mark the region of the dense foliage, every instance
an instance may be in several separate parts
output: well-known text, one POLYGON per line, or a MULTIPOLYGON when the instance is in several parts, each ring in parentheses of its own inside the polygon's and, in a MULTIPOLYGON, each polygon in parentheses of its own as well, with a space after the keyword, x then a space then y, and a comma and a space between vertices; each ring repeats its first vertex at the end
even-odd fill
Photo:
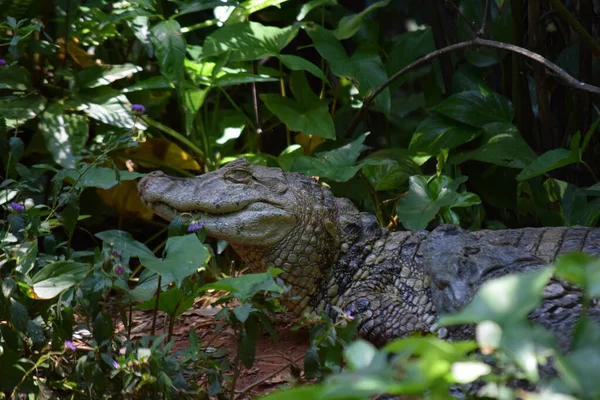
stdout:
MULTIPOLYGON (((420 230, 442 223, 459 224, 468 229, 566 225, 597 226, 600 215, 600 147, 598 99, 600 80, 599 26, 592 1, 426 1, 248 0, 244 1, 172 0, 0 0, 0 204, 2 208, 0 232, 0 398, 164 398, 234 398, 239 370, 253 365, 256 340, 262 331, 276 336, 270 317, 283 308, 279 301, 289 293, 275 270, 235 277, 229 267, 233 255, 224 243, 207 240, 201 221, 155 222, 136 194, 135 179, 156 168, 181 177, 210 171, 241 155, 254 163, 317 176, 339 196, 351 198, 361 209, 374 212, 382 225, 395 229, 420 230), (232 360, 222 356, 228 349, 211 350, 191 328, 188 349, 171 352, 173 322, 208 290, 221 291, 219 320, 239 334, 238 350, 232 360), (154 310, 153 330, 141 340, 131 340, 132 308, 154 310), (156 336, 155 325, 158 310, 169 315, 169 333, 156 336), (115 332, 116 318, 124 321, 125 331, 115 332)), ((305 316, 303 323, 312 328, 302 376, 320 383, 274 394, 270 398, 362 398, 379 393, 410 394, 439 399, 461 391, 488 398, 598 398, 600 394, 600 328, 585 314, 576 328, 572 350, 566 354, 545 330, 528 322, 526 316, 539 303, 544 286, 553 275, 582 287, 586 307, 600 295, 600 264, 577 253, 535 273, 488 282, 468 308, 441 320, 439 324, 478 323, 476 342, 449 343, 432 336, 405 338, 379 349, 356 339, 354 316, 335 322, 324 316, 305 316), (497 291, 512 293, 512 302, 492 308, 497 291)))

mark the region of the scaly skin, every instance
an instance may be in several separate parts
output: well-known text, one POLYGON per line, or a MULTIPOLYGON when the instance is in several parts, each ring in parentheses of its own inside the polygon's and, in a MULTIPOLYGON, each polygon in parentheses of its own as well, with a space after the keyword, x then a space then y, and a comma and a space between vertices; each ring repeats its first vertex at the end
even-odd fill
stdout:
MULTIPOLYGON (((228 241, 253 272, 261 272, 270 267, 279 267, 284 271, 280 277, 292 286, 292 293, 299 299, 287 305, 297 314, 323 309, 334 318, 346 310, 360 318, 360 335, 378 345, 414 332, 431 330, 437 316, 436 307, 443 311, 453 311, 468 303, 480 285, 487 279, 508 273, 543 266, 564 251, 578 249, 600 256, 600 229, 586 228, 571 229, 560 228, 467 232, 455 227, 441 226, 431 233, 390 232, 379 225, 375 217, 367 213, 360 213, 349 200, 334 197, 328 189, 304 175, 284 172, 278 169, 253 166, 243 159, 239 159, 214 172, 190 179, 171 178, 160 172, 153 173, 141 180, 138 186, 141 199, 159 215, 169 220, 178 215, 201 216, 208 235, 228 241)), ((550 305, 561 304, 555 296, 550 305)), ((540 319, 553 320, 543 314, 540 319)))

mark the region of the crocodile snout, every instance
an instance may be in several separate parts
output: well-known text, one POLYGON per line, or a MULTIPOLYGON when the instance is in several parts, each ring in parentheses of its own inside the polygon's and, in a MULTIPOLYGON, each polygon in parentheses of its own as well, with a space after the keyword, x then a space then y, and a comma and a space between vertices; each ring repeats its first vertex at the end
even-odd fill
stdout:
POLYGON ((143 201, 144 197, 144 193, 146 192, 149 182, 154 178, 161 177, 165 177, 167 176, 164 172, 160 171, 153 171, 146 176, 141 179, 138 183, 138 192, 143 201))

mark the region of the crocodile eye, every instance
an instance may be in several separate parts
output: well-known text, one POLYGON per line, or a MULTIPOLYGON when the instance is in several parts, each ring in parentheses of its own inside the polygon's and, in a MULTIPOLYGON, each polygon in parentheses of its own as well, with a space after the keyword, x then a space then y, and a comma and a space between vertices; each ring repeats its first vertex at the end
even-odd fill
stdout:
POLYGON ((225 178, 232 182, 237 183, 245 183, 249 182, 252 178, 252 176, 248 171, 244 170, 235 170, 228 172, 225 176, 225 178))

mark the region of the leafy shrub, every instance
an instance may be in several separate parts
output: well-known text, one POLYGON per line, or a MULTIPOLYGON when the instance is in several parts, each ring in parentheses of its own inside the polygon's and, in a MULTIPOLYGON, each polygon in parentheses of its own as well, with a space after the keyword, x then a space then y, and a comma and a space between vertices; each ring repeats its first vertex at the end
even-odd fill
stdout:
MULTIPOLYGON (((600 81, 592 56, 598 46, 583 33, 593 28, 581 1, 582 29, 562 3, 552 0, 539 22, 525 24, 527 11, 519 2, 462 0, 456 9, 438 9, 425 2, 361 2, 260 0, 218 2, 193 0, 67 1, 18 0, 0 5, 0 146, 2 223, 0 229, 0 391, 5 399, 32 393, 32 397, 179 398, 232 397, 240 367, 252 365, 258 328, 274 334, 269 315, 280 310, 285 290, 273 271, 212 282, 230 262, 225 243, 217 242, 213 252, 198 221, 173 221, 163 242, 164 226, 149 232, 151 213, 138 201, 134 181, 152 168, 183 176, 209 171, 242 154, 252 162, 317 176, 338 195, 352 198, 361 208, 375 213, 382 225, 417 230, 448 222, 473 229, 547 225, 597 225, 600 217, 599 147, 597 99, 570 88, 547 86, 554 77, 499 48, 481 47, 481 37, 521 46, 547 23, 565 34, 559 41, 550 27, 536 49, 561 68, 545 65, 565 82, 564 71, 591 85, 600 81), (191 329, 188 349, 170 353, 174 323, 205 290, 222 290, 220 319, 241 335, 234 363, 209 350, 191 329), (170 323, 166 335, 131 339, 132 308, 166 312, 170 323), (442 43, 464 42, 463 53, 444 54, 430 64, 410 64, 440 47, 442 43), (123 320, 126 332, 115 333, 115 314, 123 320)), ((506 383, 515 377, 537 381, 536 369, 516 356, 513 345, 531 346, 546 335, 526 324, 487 323, 469 308, 457 317, 460 322, 475 322, 491 336, 474 343, 445 343, 430 337, 400 340, 379 351, 363 341, 351 344, 355 324, 336 324, 325 316, 305 322, 312 327, 310 347, 305 359, 305 377, 324 379, 325 383, 293 393, 332 396, 378 393, 419 393, 441 399, 452 385, 482 378, 492 398, 513 395, 506 383), (521 336, 531 342, 490 342, 502 332, 501 338, 521 336)), ((567 356, 545 343, 548 352, 526 353, 543 358, 553 355, 562 381, 550 387, 579 397, 594 396, 595 370, 580 360, 596 361, 597 329, 584 317, 577 330, 574 348, 567 356)), ((557 266, 556 273, 583 287, 589 301, 597 296, 597 275, 584 261, 572 261, 573 268, 557 266)), ((523 293, 532 308, 537 298, 531 287, 523 293)))

